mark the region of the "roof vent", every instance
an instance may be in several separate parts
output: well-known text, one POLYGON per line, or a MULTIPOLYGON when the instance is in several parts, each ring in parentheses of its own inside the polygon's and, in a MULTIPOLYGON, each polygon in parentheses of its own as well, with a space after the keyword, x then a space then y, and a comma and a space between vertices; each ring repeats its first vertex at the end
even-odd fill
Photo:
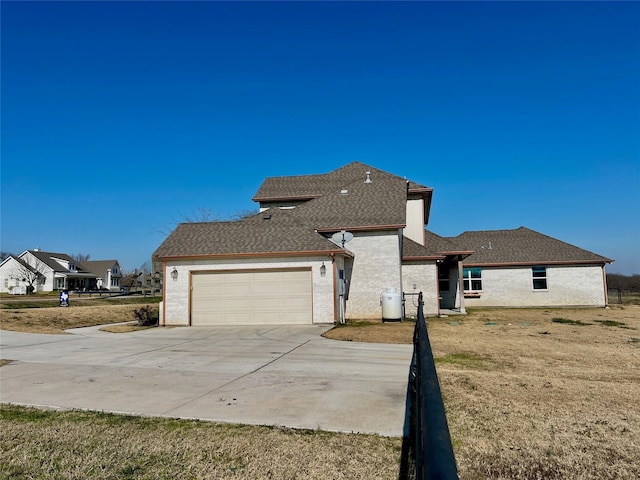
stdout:
POLYGON ((270 220, 272 215, 270 213, 266 213, 263 215, 263 219, 266 220, 270 220))
POLYGON ((366 177, 365 184, 372 183, 372 181, 370 177, 371 173, 372 172, 368 171, 366 173, 366 177))
POLYGON ((341 195, 346 195, 348 194, 348 190, 346 189, 342 189, 340 192, 341 195))

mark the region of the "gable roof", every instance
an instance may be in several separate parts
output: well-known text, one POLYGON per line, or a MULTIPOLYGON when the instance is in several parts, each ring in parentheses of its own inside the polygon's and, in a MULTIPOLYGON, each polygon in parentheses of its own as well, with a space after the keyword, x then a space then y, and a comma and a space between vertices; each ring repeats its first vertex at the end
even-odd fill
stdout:
POLYGON ((459 249, 452 241, 427 230, 425 230, 425 246, 421 245, 407 237, 403 237, 403 261, 434 259, 444 259, 448 256, 459 256, 466 257, 474 252, 459 249))
POLYGON ((94 261, 87 261, 77 262, 77 265, 82 269, 101 277, 104 275, 107 270, 111 270, 114 265, 118 264, 117 260, 98 260, 94 261))
POLYGON ((266 255, 334 253, 345 254, 344 250, 318 233, 313 228, 291 214, 289 210, 274 209, 234 222, 181 223, 158 248, 153 255, 160 258, 183 257, 266 255))
MULTIPOLYGON (((364 181, 367 170, 372 173, 372 177, 379 173, 391 175, 383 171, 360 162, 354 161, 342 167, 325 174, 317 174, 294 176, 269 177, 265 179, 252 199, 257 202, 280 200, 306 200, 320 197, 326 194, 340 190, 357 181, 364 181)), ((430 189, 417 183, 408 181, 409 189, 414 190, 430 189)))
POLYGON ((431 189, 359 162, 352 163, 325 174, 267 178, 254 196, 253 201, 264 202, 291 201, 299 204, 293 209, 268 208, 265 212, 234 222, 182 223, 174 230, 153 254, 157 257, 168 258, 173 257, 233 255, 336 253, 350 255, 321 234, 344 230, 382 230, 403 228, 406 223, 406 205, 408 193, 431 199, 431 189))
POLYGON ((49 267, 55 272, 66 272, 70 271, 61 264, 53 259, 56 258, 66 261, 70 263, 77 264, 77 262, 73 258, 66 254, 62 253, 47 252, 31 250, 28 250, 22 253, 21 256, 28 252, 29 253, 43 263, 49 267))
POLYGON ((467 231, 457 236, 448 238, 456 247, 473 251, 475 252, 462 262, 466 265, 506 265, 557 264, 598 264, 611 263, 613 260, 588 251, 578 247, 521 226, 517 229, 507 230, 467 231))
MULTIPOLYGON (((287 177, 270 177, 265 180, 254 197, 254 201, 262 202, 285 201, 307 201, 295 208, 294 215, 304 218, 321 231, 355 230, 404 227, 406 223, 406 203, 408 193, 422 195, 430 200, 432 189, 359 162, 353 162, 345 166, 324 174, 287 177)), ((428 207, 425 211, 425 218, 428 214, 428 207)))
POLYGON ((34 273, 37 273, 36 269, 23 260, 19 257, 11 255, 10 255, 4 259, 0 264, 0 266, 7 264, 13 260, 13 261, 17 262, 20 266, 20 267, 25 268, 30 271, 34 273))

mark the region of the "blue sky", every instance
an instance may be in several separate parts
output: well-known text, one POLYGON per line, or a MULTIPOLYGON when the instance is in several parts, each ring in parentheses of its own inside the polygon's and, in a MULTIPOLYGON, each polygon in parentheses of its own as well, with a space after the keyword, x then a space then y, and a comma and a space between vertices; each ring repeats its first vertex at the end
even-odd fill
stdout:
POLYGON ((47 251, 90 254, 93 260, 117 258, 127 271, 143 265, 177 221, 204 208, 224 217, 258 207, 251 199, 265 177, 327 172, 356 160, 435 188, 429 230, 450 237, 468 230, 505 229, 525 226, 616 260, 607 271, 628 274, 640 273, 640 43, 638 2, 256 2, 1 2, 1 134, 1 250, 16 253, 37 247, 47 251))

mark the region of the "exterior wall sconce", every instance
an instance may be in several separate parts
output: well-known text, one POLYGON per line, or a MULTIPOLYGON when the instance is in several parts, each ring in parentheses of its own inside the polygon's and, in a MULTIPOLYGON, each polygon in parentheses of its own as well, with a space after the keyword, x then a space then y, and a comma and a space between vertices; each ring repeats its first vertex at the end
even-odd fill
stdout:
POLYGON ((320 271, 321 277, 326 277, 326 271, 327 269, 324 263, 325 262, 323 262, 320 268, 320 271))
POLYGON ((178 276, 178 272, 176 268, 174 266, 174 268, 170 274, 172 279, 175 281, 177 280, 178 276))

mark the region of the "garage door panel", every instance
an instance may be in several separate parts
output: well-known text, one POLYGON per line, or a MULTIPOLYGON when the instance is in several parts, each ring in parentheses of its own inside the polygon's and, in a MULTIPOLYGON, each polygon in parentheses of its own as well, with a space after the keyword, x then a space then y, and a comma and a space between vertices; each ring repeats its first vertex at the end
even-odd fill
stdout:
POLYGON ((283 270, 263 270, 232 272, 194 272, 192 276, 191 325, 260 324, 312 324, 312 286, 310 270, 283 270))

